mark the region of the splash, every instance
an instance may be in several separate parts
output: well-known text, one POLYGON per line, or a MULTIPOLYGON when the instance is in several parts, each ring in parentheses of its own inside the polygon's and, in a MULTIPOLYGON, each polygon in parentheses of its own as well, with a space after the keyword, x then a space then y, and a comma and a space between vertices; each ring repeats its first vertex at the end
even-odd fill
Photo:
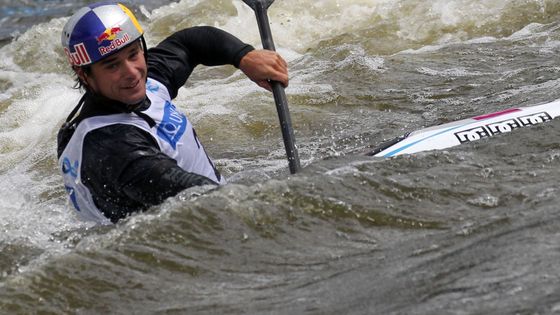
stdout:
MULTIPOLYGON (((413 112, 427 109, 410 109, 414 93, 406 94, 407 79, 389 77, 392 85, 376 95, 375 85, 386 87, 376 76, 388 73, 387 68, 396 66, 387 60, 396 53, 405 51, 430 52, 426 47, 439 47, 448 43, 483 44, 505 39, 512 41, 529 38, 538 32, 547 54, 558 49, 558 40, 548 40, 546 36, 560 16, 560 4, 554 0, 526 1, 437 0, 433 1, 403 0, 344 0, 306 1, 285 0, 275 2, 268 12, 277 48, 291 64, 292 86, 286 90, 294 111, 294 120, 304 159, 309 162, 324 158, 328 150, 339 152, 354 145, 349 136, 361 138, 365 128, 386 124, 371 133, 375 135, 419 122, 413 112), (382 109, 374 118, 366 118, 370 103, 382 109), (390 110, 400 111, 401 115, 395 119, 390 110), (363 106, 358 111, 347 110, 352 106, 363 106), (542 28, 544 24, 552 25, 550 29, 542 28), (401 91, 394 87, 404 85, 401 91)), ((73 79, 60 46, 60 31, 68 18, 59 18, 33 26, 0 49, 0 192, 4 196, 0 203, 0 219, 3 232, 0 244, 32 244, 26 252, 33 256, 63 252, 70 242, 53 242, 53 235, 83 228, 68 209, 56 166, 55 146, 58 127, 79 98, 79 92, 72 89, 73 79)), ((179 106, 190 114, 210 152, 233 175, 252 168, 252 173, 245 177, 267 180, 284 167, 284 161, 273 102, 270 95, 256 87, 234 68, 200 69, 189 83, 188 89, 182 89, 177 100, 179 106)), ((183 0, 149 12, 144 9, 147 42, 152 46, 175 30, 195 25, 210 25, 222 28, 259 48, 260 40, 253 12, 241 0, 183 0)), ((443 65, 411 67, 416 74, 434 78, 469 79, 487 74, 461 67, 448 68, 443 65)), ((536 82, 510 91, 519 94, 532 85, 543 92, 553 90, 559 82, 550 80, 546 83, 536 82)), ((406 68, 399 75, 410 74, 406 68)), ((509 99, 509 92, 500 92, 509 99)))

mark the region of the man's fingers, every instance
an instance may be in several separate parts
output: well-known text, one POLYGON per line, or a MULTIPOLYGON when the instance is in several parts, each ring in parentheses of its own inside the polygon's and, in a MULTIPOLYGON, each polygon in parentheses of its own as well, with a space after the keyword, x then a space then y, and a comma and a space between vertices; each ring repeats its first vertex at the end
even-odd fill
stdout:
POLYGON ((281 83, 284 88, 288 87, 289 81, 288 75, 282 74, 278 74, 280 75, 273 77, 275 78, 271 78, 271 80, 276 81, 281 83))
POLYGON ((269 81, 267 80, 258 80, 260 81, 256 81, 257 85, 263 88, 264 88, 269 91, 272 92, 272 87, 269 81))
POLYGON ((262 87, 270 91, 272 90, 269 80, 280 82, 284 87, 287 87, 289 82, 288 69, 288 64, 277 52, 266 50, 255 50, 250 52, 242 58, 239 68, 252 80, 262 87))

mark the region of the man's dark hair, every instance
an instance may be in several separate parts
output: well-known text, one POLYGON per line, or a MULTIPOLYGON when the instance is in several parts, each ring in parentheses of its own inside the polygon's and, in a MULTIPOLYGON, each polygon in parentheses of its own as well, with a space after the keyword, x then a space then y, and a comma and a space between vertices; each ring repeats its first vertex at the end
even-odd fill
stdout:
MULTIPOLYGON (((89 88, 86 83, 81 80, 76 71, 74 71, 75 77, 75 81, 74 88, 77 89, 88 91, 90 89, 89 88)), ((84 74, 89 75, 91 75, 91 65, 88 65, 80 67, 83 69, 84 74)))

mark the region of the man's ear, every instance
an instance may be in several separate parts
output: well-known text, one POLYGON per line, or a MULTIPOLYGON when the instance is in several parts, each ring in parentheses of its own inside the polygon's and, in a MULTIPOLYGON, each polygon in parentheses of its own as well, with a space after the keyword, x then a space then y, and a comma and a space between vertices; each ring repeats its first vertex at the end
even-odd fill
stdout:
POLYGON ((80 67, 74 66, 73 69, 76 74, 82 83, 83 84, 87 86, 88 85, 87 78, 87 74, 82 67, 80 67))

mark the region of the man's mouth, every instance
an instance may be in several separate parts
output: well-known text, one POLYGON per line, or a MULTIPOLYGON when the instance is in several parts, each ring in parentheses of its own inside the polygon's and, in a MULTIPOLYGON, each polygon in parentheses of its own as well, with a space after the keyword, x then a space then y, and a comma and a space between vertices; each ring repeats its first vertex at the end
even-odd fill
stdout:
POLYGON ((137 87, 140 81, 136 81, 134 82, 129 85, 123 87, 123 89, 133 89, 137 87))

